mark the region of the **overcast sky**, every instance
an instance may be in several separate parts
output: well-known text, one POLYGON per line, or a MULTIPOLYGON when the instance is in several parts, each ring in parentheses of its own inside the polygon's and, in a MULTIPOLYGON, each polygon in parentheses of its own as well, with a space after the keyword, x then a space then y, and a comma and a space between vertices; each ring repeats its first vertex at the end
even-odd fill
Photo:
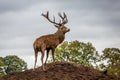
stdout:
MULTIPOLYGON (((42 35, 56 32, 57 29, 43 17, 42 18, 41 13, 46 13, 44 12, 49 11, 50 13, 51 19, 54 14, 56 18, 57 16, 57 22, 59 19, 57 12, 64 12, 67 14, 68 20, 69 22, 65 25, 71 29, 71 31, 70 32, 66 34, 66 39, 64 40, 69 41, 78 40, 86 43, 87 42, 91 42, 96 49, 100 54, 104 48, 112 48, 110 47, 120 48, 120 0, 0 0, 0 56, 12 55, 16 55, 23 59, 28 63, 28 68, 32 68, 34 64, 34 58, 33 43, 36 38, 42 35)), ((38 64, 38 67, 41 63, 40 60, 40 56, 39 54, 37 66, 38 64)))

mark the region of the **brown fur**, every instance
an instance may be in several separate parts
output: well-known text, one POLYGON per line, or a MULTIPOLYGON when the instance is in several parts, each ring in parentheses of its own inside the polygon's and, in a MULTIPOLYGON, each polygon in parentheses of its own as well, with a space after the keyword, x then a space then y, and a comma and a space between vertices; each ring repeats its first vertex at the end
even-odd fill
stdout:
MULTIPOLYGON (((58 29, 56 33, 52 34, 45 35, 40 37, 36 39, 33 45, 33 46, 35 53, 35 59, 34 70, 36 65, 38 53, 40 51, 42 55, 41 56, 41 60, 43 68, 43 70, 45 70, 44 66, 43 61, 45 50, 47 50, 47 55, 45 63, 46 64, 49 54, 49 51, 52 50, 52 54, 53 60, 54 62, 54 52, 56 47, 62 42, 63 42, 63 41, 65 38, 65 33, 71 30, 64 26, 65 22, 63 25, 63 23, 59 23, 57 26, 56 23, 54 22, 52 23, 55 23, 55 25, 58 29)), ((45 16, 47 15, 47 19, 48 17, 48 12, 46 15, 42 15, 45 16)))

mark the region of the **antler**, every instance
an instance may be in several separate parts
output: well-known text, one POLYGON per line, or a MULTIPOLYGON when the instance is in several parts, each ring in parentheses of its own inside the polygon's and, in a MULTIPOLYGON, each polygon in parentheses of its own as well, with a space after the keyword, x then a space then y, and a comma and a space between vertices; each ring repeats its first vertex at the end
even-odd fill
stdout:
POLYGON ((54 20, 52 21, 51 19, 50 21, 49 14, 48 10, 46 14, 44 14, 42 13, 43 18, 44 17, 50 22, 54 24, 58 25, 60 24, 55 22, 55 17, 53 15, 54 20))
POLYGON ((67 17, 65 13, 64 12, 62 17, 61 13, 58 13, 58 14, 62 20, 62 23, 61 23, 61 19, 60 22, 60 24, 64 24, 66 24, 68 21, 67 17))
POLYGON ((49 14, 48 10, 46 14, 44 14, 42 13, 43 18, 44 17, 50 22, 56 25, 59 25, 66 24, 68 21, 67 17, 65 13, 64 12, 62 17, 61 13, 58 13, 58 14, 62 20, 62 21, 61 23, 61 19, 59 23, 56 23, 55 21, 55 17, 53 15, 53 22, 51 19, 50 21, 49 14))

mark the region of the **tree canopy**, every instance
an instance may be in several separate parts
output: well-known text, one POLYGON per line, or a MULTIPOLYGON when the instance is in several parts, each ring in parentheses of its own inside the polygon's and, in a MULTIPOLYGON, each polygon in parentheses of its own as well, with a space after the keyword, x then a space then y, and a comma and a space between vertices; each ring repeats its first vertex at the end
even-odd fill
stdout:
POLYGON ((0 76, 4 75, 3 67, 4 65, 4 61, 2 57, 0 57, 0 76))
POLYGON ((22 71, 27 69, 27 63, 23 60, 18 57, 19 56, 12 55, 11 55, 4 57, 5 58, 1 57, 0 58, 0 70, 1 74, 5 73, 8 74, 9 73, 22 71))
POLYGON ((101 61, 105 61, 102 63, 101 63, 99 67, 102 69, 103 69, 107 70, 109 74, 112 74, 120 76, 120 49, 116 48, 106 48, 103 50, 103 54, 101 56, 101 61))
POLYGON ((98 62, 98 57, 99 57, 98 53, 91 43, 87 42, 89 43, 80 42, 76 40, 77 41, 68 42, 66 41, 61 44, 61 45, 57 47, 55 53, 56 53, 55 56, 56 61, 65 61, 78 63, 88 66, 92 66, 92 64, 96 64, 97 60, 98 62))

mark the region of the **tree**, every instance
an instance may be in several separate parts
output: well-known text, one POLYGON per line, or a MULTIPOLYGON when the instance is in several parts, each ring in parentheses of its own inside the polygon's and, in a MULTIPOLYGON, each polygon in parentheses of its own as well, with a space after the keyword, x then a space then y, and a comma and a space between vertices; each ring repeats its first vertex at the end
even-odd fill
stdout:
POLYGON ((103 69, 107 70, 109 74, 110 74, 114 75, 112 74, 120 76, 120 49, 116 48, 105 48, 103 51, 103 55, 101 55, 101 60, 105 61, 104 62, 100 64, 100 68, 103 69))
POLYGON ((0 77, 4 75, 4 69, 3 71, 4 62, 2 57, 0 57, 0 77))
POLYGON ((4 66, 6 67, 5 70, 6 73, 9 73, 22 71, 27 69, 27 63, 25 62, 17 56, 13 55, 8 55, 10 56, 6 56, 4 59, 4 66))
MULTIPOLYGON (((95 63, 97 62, 99 57, 98 53, 95 48, 96 47, 92 47, 94 46, 90 43, 89 42, 87 43, 80 42, 76 40, 77 41, 67 42, 68 41, 63 42, 60 46, 57 47, 55 53, 56 53, 55 56, 55 60, 58 61, 64 61, 73 62, 81 64, 88 66, 92 66, 94 64, 98 65, 95 63)), ((51 59, 52 61, 52 58, 51 59)))

